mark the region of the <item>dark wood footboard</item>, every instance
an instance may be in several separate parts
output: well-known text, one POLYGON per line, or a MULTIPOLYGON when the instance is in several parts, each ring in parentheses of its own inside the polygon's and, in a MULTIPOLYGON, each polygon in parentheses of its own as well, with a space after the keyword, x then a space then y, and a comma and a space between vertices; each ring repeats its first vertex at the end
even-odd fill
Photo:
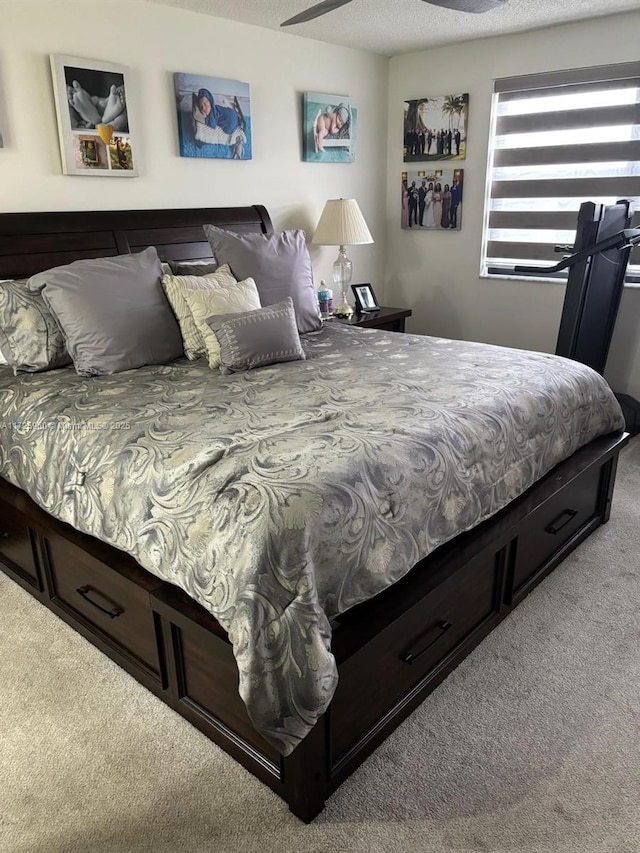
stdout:
POLYGON ((454 539, 421 562, 402 580, 372 600, 353 609, 334 621, 332 648, 339 667, 340 682, 328 711, 290 757, 283 758, 256 731, 237 692, 238 674, 228 637, 214 618, 179 589, 152 576, 128 556, 53 519, 16 488, 0 479, 0 568, 251 771, 288 803, 292 812, 308 823, 318 814, 330 794, 460 662, 569 552, 609 517, 618 455, 629 436, 617 434, 598 439, 558 466, 518 500, 479 527, 454 539))

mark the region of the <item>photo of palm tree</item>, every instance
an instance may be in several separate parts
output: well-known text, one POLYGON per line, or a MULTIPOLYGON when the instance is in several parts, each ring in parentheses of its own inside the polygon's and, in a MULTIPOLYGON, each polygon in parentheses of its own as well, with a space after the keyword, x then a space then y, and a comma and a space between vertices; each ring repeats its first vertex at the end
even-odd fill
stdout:
POLYGON ((403 146, 404 162, 440 160, 462 160, 466 159, 467 127, 469 100, 469 93, 426 97, 404 101, 404 127, 403 146))

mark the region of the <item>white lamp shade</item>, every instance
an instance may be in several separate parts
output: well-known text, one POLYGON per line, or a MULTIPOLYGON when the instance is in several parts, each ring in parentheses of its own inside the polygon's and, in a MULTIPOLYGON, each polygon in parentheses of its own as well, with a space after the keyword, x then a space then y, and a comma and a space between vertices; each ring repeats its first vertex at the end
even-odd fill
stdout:
POLYGON ((372 243, 374 242, 358 204, 355 199, 333 199, 327 201, 324 208, 311 243, 322 245, 336 245, 341 246, 372 243))

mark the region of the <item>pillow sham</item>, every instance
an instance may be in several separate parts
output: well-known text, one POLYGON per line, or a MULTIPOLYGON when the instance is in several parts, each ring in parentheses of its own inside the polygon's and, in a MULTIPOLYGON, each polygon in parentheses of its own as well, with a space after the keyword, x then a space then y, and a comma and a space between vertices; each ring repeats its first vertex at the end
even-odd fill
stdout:
POLYGON ((297 327, 300 332, 307 332, 319 329, 322 323, 313 282, 312 268, 304 231, 300 230, 291 230, 272 235, 254 234, 240 234, 204 224, 204 230, 216 259, 221 263, 228 263, 232 272, 238 279, 253 278, 256 283, 262 306, 268 306, 277 303, 287 297, 292 297, 297 320, 297 327))
MULTIPOLYGON (((218 281, 207 276, 193 275, 163 275, 162 284, 166 296, 178 321, 183 340, 184 352, 191 361, 207 354, 204 339, 194 319, 188 304, 184 296, 184 289, 196 290, 209 288, 218 281)), ((222 275, 228 275, 235 285, 236 281, 232 276, 228 265, 222 265, 216 269, 222 275)))
POLYGON ((63 335, 40 293, 29 291, 26 281, 5 281, 0 283, 0 349, 5 363, 11 366, 16 374, 20 372, 40 372, 72 364, 66 348, 63 335))
POLYGON ((168 272, 174 275, 180 275, 203 276, 212 274, 219 268, 219 264, 214 259, 207 261, 206 260, 198 261, 194 260, 190 261, 169 261, 170 270, 168 272))
POLYGON ((220 366, 219 346, 215 335, 206 320, 213 315, 244 312, 259 309, 261 304, 255 282, 250 278, 238 283, 231 273, 219 270, 214 275, 199 279, 200 284, 196 287, 184 287, 183 295, 204 342, 210 367, 214 368, 220 366), (201 286, 206 280, 206 287, 201 286))
POLYGON ((274 363, 306 359, 298 333, 294 305, 290 296, 279 303, 253 311, 208 317, 207 323, 215 335, 219 344, 220 371, 225 374, 243 371, 274 363))
POLYGON ((161 267, 155 247, 150 247, 140 253, 106 258, 81 260, 40 273, 30 278, 28 287, 36 291, 41 290, 45 301, 63 332, 68 350, 78 374, 88 376, 111 374, 145 365, 170 362, 183 355, 180 329, 161 287, 161 267))

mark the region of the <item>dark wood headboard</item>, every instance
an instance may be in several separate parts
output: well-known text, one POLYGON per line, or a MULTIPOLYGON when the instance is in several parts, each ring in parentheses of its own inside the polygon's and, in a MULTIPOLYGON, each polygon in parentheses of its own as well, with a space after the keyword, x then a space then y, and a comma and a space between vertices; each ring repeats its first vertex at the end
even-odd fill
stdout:
POLYGON ((266 209, 262 204, 244 207, 147 210, 48 212, 44 213, 0 213, 0 279, 24 278, 46 269, 84 258, 112 256, 140 251, 152 245, 157 248, 161 260, 207 259, 213 255, 202 229, 203 223, 242 233, 252 232, 273 233, 273 225, 266 209))

